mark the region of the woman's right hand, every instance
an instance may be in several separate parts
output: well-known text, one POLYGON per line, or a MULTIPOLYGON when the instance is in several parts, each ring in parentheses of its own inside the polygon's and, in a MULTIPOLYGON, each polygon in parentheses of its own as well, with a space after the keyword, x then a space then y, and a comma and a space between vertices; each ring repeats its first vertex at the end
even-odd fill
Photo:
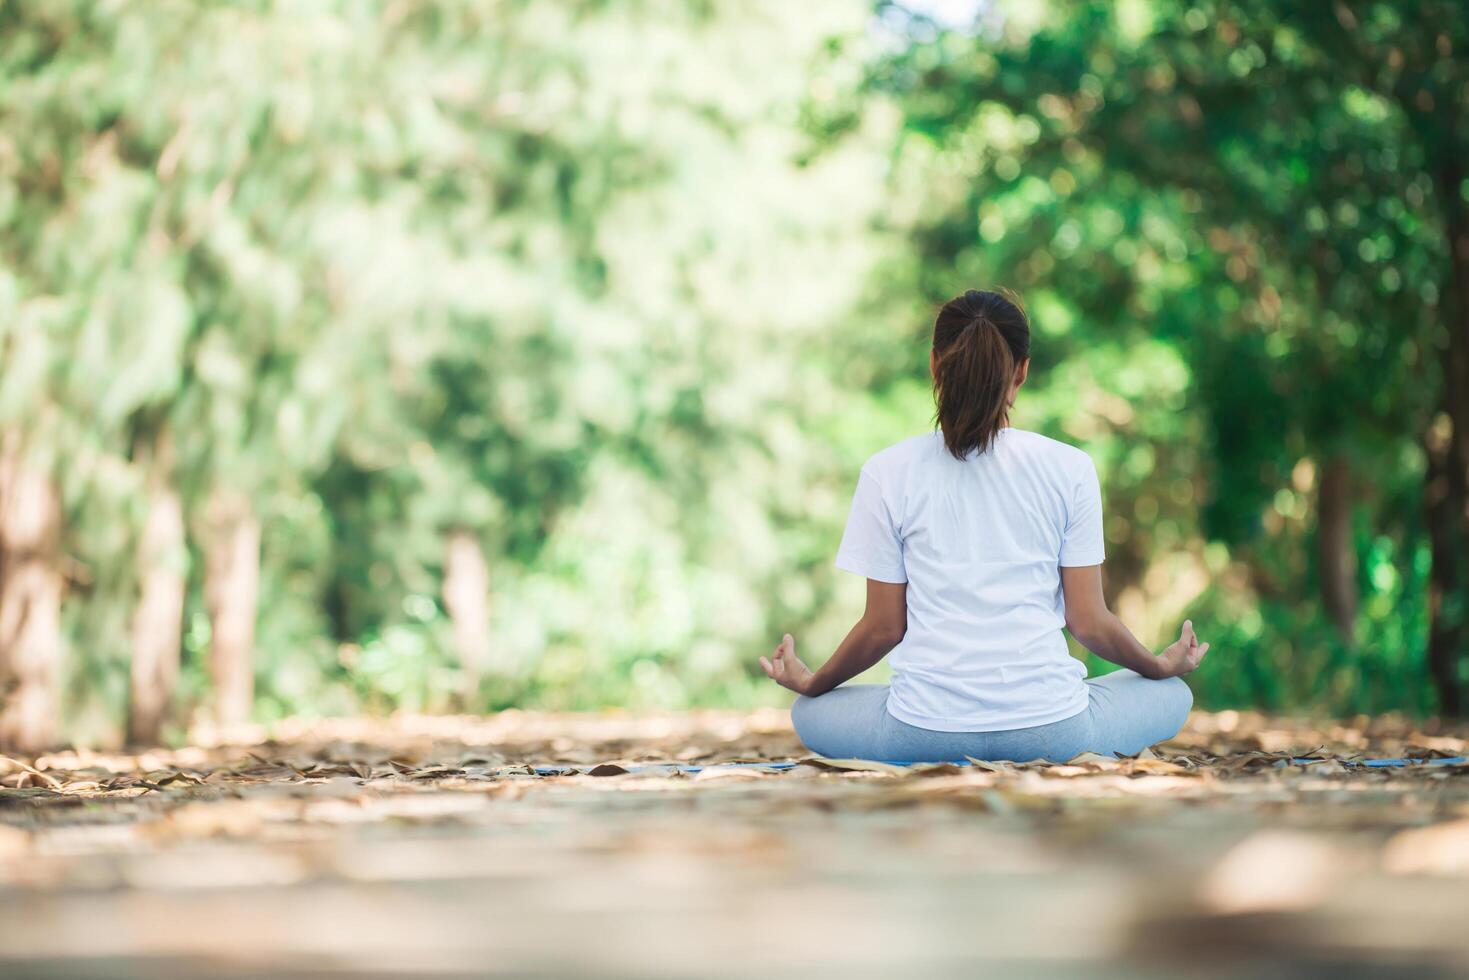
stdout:
POLYGON ((1200 644, 1194 630, 1191 620, 1184 620, 1179 640, 1169 646, 1156 658, 1158 670, 1156 677, 1159 679, 1184 675, 1196 669, 1202 661, 1210 646, 1208 643, 1200 644))

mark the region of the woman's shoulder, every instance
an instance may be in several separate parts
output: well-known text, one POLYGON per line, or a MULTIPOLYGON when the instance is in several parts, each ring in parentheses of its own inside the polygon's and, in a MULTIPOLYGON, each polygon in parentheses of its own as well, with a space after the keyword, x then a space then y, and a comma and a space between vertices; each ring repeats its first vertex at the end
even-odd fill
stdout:
POLYGON ((1079 447, 1032 431, 1012 428, 1002 430, 1008 445, 1021 452, 1051 461, 1067 469, 1086 468, 1095 468, 1091 458, 1087 452, 1079 447))
POLYGON ((863 472, 879 477, 897 470, 906 469, 918 461, 935 456, 943 449, 942 435, 936 431, 913 436, 891 445, 875 453, 867 459, 862 468, 863 472))

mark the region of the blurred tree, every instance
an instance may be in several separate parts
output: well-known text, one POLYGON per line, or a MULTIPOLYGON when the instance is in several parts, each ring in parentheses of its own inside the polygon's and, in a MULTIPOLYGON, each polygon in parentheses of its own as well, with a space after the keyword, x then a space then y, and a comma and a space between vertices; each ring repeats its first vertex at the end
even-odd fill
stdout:
POLYGON ((56 741, 59 663, 61 650, 60 617, 63 583, 60 567, 60 503, 58 494, 46 471, 31 459, 18 431, 0 428, 0 746, 26 751, 39 751, 56 741))
POLYGON ((460 528, 447 536, 443 580, 443 603, 453 625, 454 646, 460 665, 466 676, 466 686, 472 690, 476 688, 490 663, 492 655, 489 610, 490 578, 484 553, 475 535, 460 528))
POLYGON ((140 744, 158 743, 168 715, 178 676, 187 583, 184 509, 175 482, 173 450, 166 430, 162 430, 138 453, 140 465, 146 473, 146 511, 137 546, 139 592, 132 620, 128 741, 140 744))
MULTIPOLYGON (((831 475, 832 456, 802 445, 796 419, 824 398, 819 346, 869 266, 864 217, 876 199, 874 146, 799 168, 796 106, 807 90, 806 62, 832 33, 863 30, 862 7, 798 12, 770 2, 725 11, 681 5, 471 3, 106 7, 75 0, 0 7, 0 302, 16 313, 17 355, 0 364, 0 420, 69 464, 49 466, 63 510, 57 560, 76 580, 63 637, 82 653, 70 669, 71 730, 102 738, 107 722, 86 720, 131 701, 133 737, 155 738, 175 705, 212 701, 218 721, 366 707, 444 707, 456 662, 487 677, 468 704, 534 699, 568 705, 766 696, 738 654, 775 617, 809 617, 831 589, 784 589, 769 609, 762 597, 791 575, 784 539, 818 500, 828 534, 840 502, 807 489, 831 475)), ((826 565, 820 532, 801 531, 799 568, 826 565)))
POLYGON ((254 651, 259 581, 261 524, 250 503, 243 495, 219 490, 207 505, 203 532, 205 560, 204 597, 210 623, 209 665, 214 689, 214 719, 225 727, 248 722, 254 698, 254 651))

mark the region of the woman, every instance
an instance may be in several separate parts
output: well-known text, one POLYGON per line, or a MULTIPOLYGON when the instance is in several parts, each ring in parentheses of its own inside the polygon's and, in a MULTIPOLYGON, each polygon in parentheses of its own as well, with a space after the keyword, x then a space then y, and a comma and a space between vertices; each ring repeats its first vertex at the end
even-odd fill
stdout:
POLYGON ((1106 608, 1099 569, 1104 558, 1100 490, 1094 466, 1082 450, 1008 425, 1009 412, 1028 374, 1030 334, 1025 312, 1001 294, 971 290, 944 305, 936 318, 930 359, 939 431, 908 439, 878 453, 863 466, 836 565, 868 579, 865 614, 826 663, 813 672, 798 657, 789 633, 761 665, 769 677, 800 695, 791 711, 796 731, 807 747, 822 755, 906 762, 977 759, 1065 761, 1083 752, 1130 755, 1178 733, 1192 705, 1191 691, 1180 678, 1198 666, 1208 649, 1185 620, 1179 640, 1155 656, 1106 608), (1126 669, 1092 680, 1068 651, 1063 626, 1087 649, 1126 669), (892 685, 842 685, 892 652, 892 685))

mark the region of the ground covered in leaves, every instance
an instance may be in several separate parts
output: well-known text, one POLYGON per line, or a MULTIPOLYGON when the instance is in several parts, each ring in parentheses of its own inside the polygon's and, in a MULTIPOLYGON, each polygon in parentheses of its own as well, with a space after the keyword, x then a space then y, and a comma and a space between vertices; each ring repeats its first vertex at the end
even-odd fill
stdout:
POLYGON ((508 712, 489 718, 407 718, 284 725, 268 739, 129 754, 74 752, 0 761, 0 976, 251 976, 276 969, 293 975, 940 976, 990 972, 1025 977, 1117 976, 1462 975, 1469 970, 1469 764, 1440 761, 1469 754, 1465 731, 1421 729, 1397 719, 1313 724, 1228 712, 1196 715, 1179 739, 1130 761, 1086 757, 1067 764, 900 767, 810 760, 786 769, 768 763, 806 759, 782 712, 566 715, 508 712), (1353 762, 1387 756, 1423 760, 1402 768, 1366 768, 1353 762))

